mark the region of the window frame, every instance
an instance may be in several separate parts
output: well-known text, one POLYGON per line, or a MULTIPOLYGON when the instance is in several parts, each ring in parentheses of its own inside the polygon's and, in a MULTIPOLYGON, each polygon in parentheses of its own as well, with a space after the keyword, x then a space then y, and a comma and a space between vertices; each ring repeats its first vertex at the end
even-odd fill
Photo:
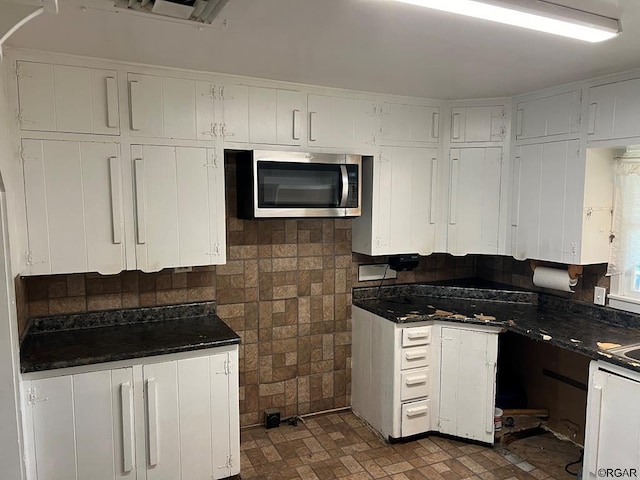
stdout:
POLYGON ((611 292, 608 296, 610 307, 636 313, 640 313, 640 289, 636 290, 633 283, 640 281, 640 263, 623 273, 611 276, 611 292))

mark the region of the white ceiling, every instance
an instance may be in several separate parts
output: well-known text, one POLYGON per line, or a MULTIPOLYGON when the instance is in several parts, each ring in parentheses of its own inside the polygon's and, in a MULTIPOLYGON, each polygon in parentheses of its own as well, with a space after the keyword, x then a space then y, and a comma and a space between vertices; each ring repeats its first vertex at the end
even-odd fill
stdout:
POLYGON ((230 0, 212 26, 199 30, 196 26, 161 20, 151 15, 134 15, 90 8, 82 10, 77 2, 110 2, 105 0, 62 0, 59 15, 42 15, 21 28, 9 41, 8 45, 129 61, 369 91, 446 99, 476 98, 513 95, 586 78, 640 67, 640 0, 559 0, 555 2, 622 19, 623 32, 618 38, 596 45, 384 0, 230 0))

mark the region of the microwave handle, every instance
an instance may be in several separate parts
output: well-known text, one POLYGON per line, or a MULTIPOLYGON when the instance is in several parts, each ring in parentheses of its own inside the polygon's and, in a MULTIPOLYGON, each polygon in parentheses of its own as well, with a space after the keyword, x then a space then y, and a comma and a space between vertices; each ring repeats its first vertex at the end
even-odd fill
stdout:
POLYGON ((348 176, 347 169, 346 165, 340 165, 341 174, 342 178, 342 193, 340 205, 340 208, 346 208, 348 197, 349 190, 349 186, 348 182, 349 182, 348 176))

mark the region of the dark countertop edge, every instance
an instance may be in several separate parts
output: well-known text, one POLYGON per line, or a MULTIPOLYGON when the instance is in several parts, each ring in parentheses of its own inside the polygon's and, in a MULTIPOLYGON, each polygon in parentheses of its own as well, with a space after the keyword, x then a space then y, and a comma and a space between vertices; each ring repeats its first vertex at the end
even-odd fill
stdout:
MULTIPOLYGON (((609 362, 640 373, 640 361, 630 359, 601 350, 592 348, 581 342, 568 342, 551 336, 547 340, 543 332, 524 328, 506 321, 497 320, 488 322, 473 318, 452 315, 446 316, 433 314, 427 315, 414 315, 410 317, 400 317, 387 313, 382 313, 358 303, 371 299, 354 299, 353 305, 397 324, 402 325, 426 321, 455 323, 482 326, 498 327, 534 340, 548 343, 559 348, 583 355, 594 360, 609 362)), ((593 322, 601 322, 596 318, 592 318, 593 322)), ((628 328, 621 325, 620 328, 628 328)))
POLYGON ((124 354, 108 355, 93 357, 85 357, 72 361, 27 363, 21 362, 21 374, 38 372, 83 366, 138 359, 142 365, 144 358, 179 353, 240 344, 240 336, 226 339, 179 346, 167 347, 160 347, 131 352, 124 354))

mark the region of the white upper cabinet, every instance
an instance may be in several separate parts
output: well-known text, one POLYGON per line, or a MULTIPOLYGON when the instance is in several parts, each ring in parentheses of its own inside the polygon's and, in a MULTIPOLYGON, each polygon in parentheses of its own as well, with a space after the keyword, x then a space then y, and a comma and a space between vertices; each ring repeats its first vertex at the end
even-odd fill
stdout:
POLYGON ((640 78, 597 86, 590 88, 589 97, 588 140, 592 141, 636 137, 640 137, 640 78))
POLYGON ((370 255, 380 255, 406 253, 418 253, 422 255, 428 255, 434 251, 435 243, 436 213, 436 192, 438 160, 438 149, 419 147, 381 147, 380 156, 375 159, 366 159, 363 168, 363 195, 362 216, 353 220, 353 251, 370 255))
POLYGON ((426 142, 437 143, 439 139, 439 126, 440 111, 439 107, 433 107, 418 105, 413 105, 398 103, 389 103, 387 102, 382 105, 382 120, 381 141, 406 142, 426 142))
POLYGON ((261 87, 227 83, 222 87, 220 96, 223 103, 223 121, 220 127, 220 133, 226 141, 231 142, 298 146, 302 144, 304 132, 305 97, 300 91, 284 89, 261 87))
POLYGON ((570 264, 606 263, 608 259, 611 222, 613 174, 612 159, 598 151, 580 152, 578 141, 561 141, 517 147, 513 168, 513 192, 511 212, 511 223, 515 230, 512 236, 512 255, 519 260, 528 258, 570 264))
POLYGON ((117 75, 115 71, 90 68, 23 61, 17 61, 17 68, 19 114, 18 118, 21 130, 119 135, 119 125, 117 75))
POLYGON ((455 107, 451 108, 451 130, 450 139, 451 143, 494 142, 503 142, 506 132, 506 112, 505 105, 494 105, 492 106, 477 106, 455 107))
POLYGON ((308 97, 308 147, 333 147, 338 148, 361 149, 370 152, 375 146, 380 127, 376 103, 372 100, 311 94, 308 97))
POLYGON ((191 266, 225 263, 224 229, 225 215, 223 159, 215 149, 203 148, 140 145, 132 145, 132 152, 136 226, 135 236, 137 268, 144 271, 156 271, 168 267, 191 266))
POLYGON ((128 78, 130 101, 130 132, 132 136, 172 138, 179 139, 196 139, 200 137, 196 128, 197 120, 196 106, 199 99, 196 95, 197 88, 195 80, 160 76, 129 73, 128 78))
POLYGON ((122 168, 119 145, 114 143, 28 140, 22 141, 22 151, 27 218, 28 251, 26 261, 26 274, 50 274, 95 271, 105 274, 120 272, 125 266, 122 179, 121 172, 122 168))
POLYGON ((580 130, 581 90, 556 94, 518 103, 516 114, 516 140, 521 140, 560 135, 576 134, 580 130))
POLYGON ((490 148, 459 148, 450 150, 450 177, 448 223, 448 240, 447 251, 455 255, 462 255, 470 253, 481 254, 497 254, 499 244, 500 196, 502 157, 502 147, 492 147, 490 148))

